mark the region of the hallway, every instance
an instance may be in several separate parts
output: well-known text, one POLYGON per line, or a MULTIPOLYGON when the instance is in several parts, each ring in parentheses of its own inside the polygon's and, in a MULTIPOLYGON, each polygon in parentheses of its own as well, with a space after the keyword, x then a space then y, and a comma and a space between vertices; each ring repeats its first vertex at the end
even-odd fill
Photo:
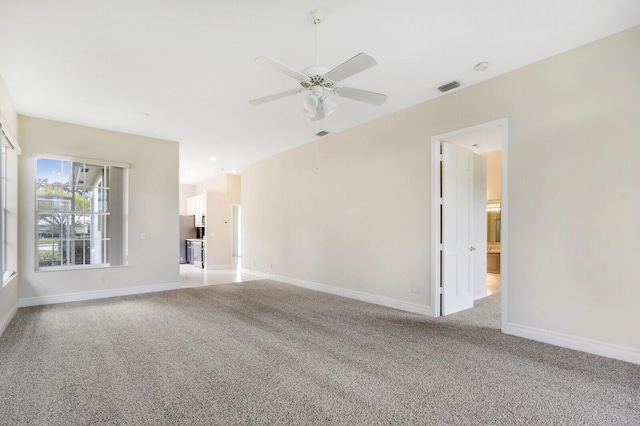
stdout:
POLYGON ((207 270, 196 267, 190 264, 180 264, 180 283, 182 288, 190 288, 241 282, 257 280, 260 278, 240 273, 241 263, 240 258, 233 258, 233 269, 215 270, 207 270))

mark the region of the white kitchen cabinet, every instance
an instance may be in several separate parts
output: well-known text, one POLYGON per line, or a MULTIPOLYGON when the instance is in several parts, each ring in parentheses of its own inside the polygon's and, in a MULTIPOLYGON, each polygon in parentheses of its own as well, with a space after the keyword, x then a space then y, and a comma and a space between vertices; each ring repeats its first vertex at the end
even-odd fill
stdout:
POLYGON ((187 211, 188 215, 195 215, 195 227, 205 227, 206 201, 206 194, 201 194, 196 196, 190 197, 187 200, 187 211))

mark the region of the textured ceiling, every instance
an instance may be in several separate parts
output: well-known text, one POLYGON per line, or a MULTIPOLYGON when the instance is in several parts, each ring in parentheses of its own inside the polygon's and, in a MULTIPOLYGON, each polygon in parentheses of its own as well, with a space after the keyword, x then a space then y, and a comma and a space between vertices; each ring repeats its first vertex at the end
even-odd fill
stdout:
POLYGON ((262 1, 74 0, 57 1, 0 0, 0 71, 21 114, 178 141, 180 145, 180 183, 197 183, 310 141, 318 130, 338 132, 442 95, 435 88, 454 79, 460 81, 464 87, 640 24, 640 2, 636 0, 587 1, 581 0, 456 0, 391 2, 378 0, 262 1), (335 97, 338 106, 334 114, 319 122, 312 122, 301 113, 303 94, 252 107, 248 100, 297 87, 295 80, 259 66, 253 59, 267 54, 300 71, 315 62, 315 28, 307 19, 308 12, 319 7, 326 13, 319 29, 319 62, 330 69, 362 51, 374 55, 379 65, 345 80, 345 85, 385 93, 389 101, 380 107, 335 97), (491 64, 487 71, 475 72, 472 67, 483 60, 491 64))

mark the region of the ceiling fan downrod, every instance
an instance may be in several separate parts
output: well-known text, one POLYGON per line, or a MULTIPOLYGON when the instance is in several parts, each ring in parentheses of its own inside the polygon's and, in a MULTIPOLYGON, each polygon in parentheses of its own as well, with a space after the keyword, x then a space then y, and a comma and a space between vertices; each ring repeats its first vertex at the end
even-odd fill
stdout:
POLYGON ((315 9, 309 13, 308 17, 309 21, 313 23, 315 27, 316 37, 316 66, 319 66, 319 25, 324 17, 324 12, 320 9, 315 9))

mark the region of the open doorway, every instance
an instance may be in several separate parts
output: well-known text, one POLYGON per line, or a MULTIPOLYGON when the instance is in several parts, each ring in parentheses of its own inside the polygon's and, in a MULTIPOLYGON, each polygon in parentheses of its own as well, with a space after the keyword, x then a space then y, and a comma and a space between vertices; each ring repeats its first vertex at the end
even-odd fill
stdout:
POLYGON ((232 210, 233 218, 232 224, 233 222, 232 251, 232 257, 235 259, 239 259, 241 256, 241 205, 233 205, 233 212, 232 210))
MULTIPOLYGON (((475 215, 474 219, 477 244, 478 250, 486 251, 486 259, 482 258, 480 264, 485 271, 482 275, 486 275, 486 284, 480 286, 475 285, 474 299, 489 296, 500 292, 501 234, 502 174, 502 130, 500 126, 496 126, 449 138, 448 142, 469 150, 475 154, 474 169, 474 188, 483 187, 482 193, 475 195, 474 201, 478 207, 474 209, 475 215)), ((477 277, 477 282, 481 280, 477 277)))
MULTIPOLYGON (((473 300, 498 292, 502 293, 502 311, 505 312, 507 301, 507 260, 506 251, 507 231, 506 208, 506 176, 507 119, 502 119, 432 137, 432 283, 432 297, 434 308, 434 315, 438 316, 473 307, 473 300), (484 196, 471 202, 475 206, 469 213, 472 217, 469 228, 482 230, 478 233, 472 232, 462 252, 469 260, 455 261, 457 269, 447 267, 448 257, 446 239, 447 224, 452 220, 461 220, 453 217, 451 204, 447 206, 443 196, 446 186, 446 160, 447 154, 441 150, 444 142, 472 152, 474 165, 480 164, 480 169, 484 176, 486 187, 484 196), (469 288, 467 294, 461 294, 462 304, 450 295, 465 287, 469 288), (443 307, 447 299, 450 307, 456 305, 455 311, 443 307), (460 271, 459 266, 468 264, 469 271, 460 271), (475 157, 482 157, 478 162, 475 157)), ((457 153, 453 158, 461 158, 457 153)))

